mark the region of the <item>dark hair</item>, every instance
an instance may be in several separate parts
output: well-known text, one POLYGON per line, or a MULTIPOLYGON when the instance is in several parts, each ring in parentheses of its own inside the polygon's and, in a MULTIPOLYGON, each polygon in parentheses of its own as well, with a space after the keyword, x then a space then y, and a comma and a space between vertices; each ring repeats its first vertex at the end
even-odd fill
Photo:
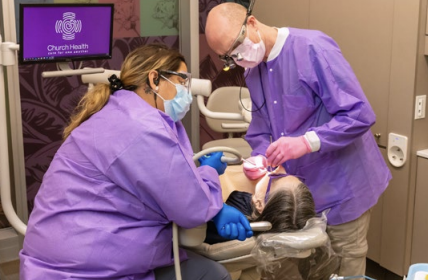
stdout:
POLYGON ((276 233, 277 232, 288 232, 302 229, 305 225, 307 220, 316 216, 314 200, 308 187, 304 183, 300 183, 295 187, 285 188, 281 188, 271 193, 265 206, 261 214, 257 211, 254 205, 252 205, 253 209, 253 213, 249 219, 251 222, 262 221, 269 221, 272 225, 272 229, 266 232, 276 233))

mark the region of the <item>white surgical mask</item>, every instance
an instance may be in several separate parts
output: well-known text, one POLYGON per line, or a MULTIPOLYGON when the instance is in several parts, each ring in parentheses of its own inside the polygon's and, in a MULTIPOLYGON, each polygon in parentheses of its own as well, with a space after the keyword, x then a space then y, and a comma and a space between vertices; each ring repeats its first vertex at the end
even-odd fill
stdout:
POLYGON ((266 52, 266 48, 264 43, 260 35, 259 31, 257 31, 259 37, 261 42, 256 43, 252 42, 248 37, 245 38, 242 44, 241 44, 234 50, 233 50, 231 54, 239 54, 243 59, 239 62, 235 57, 234 59, 236 63, 242 67, 247 68, 253 68, 260 64, 263 60, 266 52))
POLYGON ((175 86, 177 92, 174 98, 170 100, 166 100, 161 96, 157 92, 153 92, 162 99, 164 103, 165 113, 175 122, 182 120, 186 114, 189 110, 193 99, 191 94, 190 94, 185 86, 179 84, 175 84, 168 79, 162 76, 166 80, 175 86))

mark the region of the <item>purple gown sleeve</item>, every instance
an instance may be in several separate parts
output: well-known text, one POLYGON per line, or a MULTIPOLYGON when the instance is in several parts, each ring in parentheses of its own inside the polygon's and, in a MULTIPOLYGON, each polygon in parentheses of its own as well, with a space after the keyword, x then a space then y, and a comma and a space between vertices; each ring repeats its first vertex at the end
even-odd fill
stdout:
POLYGON ((321 98, 323 105, 332 117, 330 121, 320 126, 311 128, 308 131, 315 131, 320 139, 321 143, 321 153, 338 149, 347 146, 360 136, 367 132, 375 122, 376 117, 350 65, 345 59, 336 44, 331 40, 320 40, 319 44, 309 45, 307 51, 309 55, 303 56, 310 59, 305 61, 306 67, 301 67, 306 71, 302 71, 303 79, 307 81, 309 86, 313 91, 317 95, 321 98), (324 48, 323 44, 328 46, 324 48))
POLYGON ((159 215, 155 220, 167 222, 172 221, 182 227, 189 228, 195 227, 208 221, 214 217, 223 206, 221 189, 217 172, 209 166, 197 168, 193 161, 191 156, 179 142, 163 130, 156 129, 156 131, 147 132, 135 139, 114 161, 107 170, 107 175, 117 184, 121 186, 127 186, 132 189, 144 204, 159 215))

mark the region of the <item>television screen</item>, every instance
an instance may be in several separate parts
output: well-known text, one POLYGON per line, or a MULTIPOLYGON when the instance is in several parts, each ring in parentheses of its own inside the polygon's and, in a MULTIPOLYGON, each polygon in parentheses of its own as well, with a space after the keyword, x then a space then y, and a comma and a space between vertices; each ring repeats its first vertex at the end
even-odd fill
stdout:
POLYGON ((80 60, 103 59, 110 59, 112 54, 113 15, 114 9, 114 4, 20 4, 20 63, 35 63, 60 62, 80 60))

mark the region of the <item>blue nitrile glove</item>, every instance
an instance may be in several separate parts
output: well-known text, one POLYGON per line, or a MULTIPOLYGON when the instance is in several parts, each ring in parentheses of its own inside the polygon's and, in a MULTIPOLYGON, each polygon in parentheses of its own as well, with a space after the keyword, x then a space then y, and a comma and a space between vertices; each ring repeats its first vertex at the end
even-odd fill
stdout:
POLYGON ((223 156, 223 152, 214 152, 203 156, 198 159, 198 162, 199 160, 201 166, 207 165, 212 167, 216 170, 219 175, 221 175, 224 173, 227 166, 227 163, 225 163, 221 161, 221 157, 223 156))
POLYGON ((224 204, 223 207, 217 215, 212 219, 215 225, 220 236, 224 238, 231 239, 237 239, 242 241, 249 237, 254 236, 248 220, 240 211, 233 207, 226 204, 224 204))

